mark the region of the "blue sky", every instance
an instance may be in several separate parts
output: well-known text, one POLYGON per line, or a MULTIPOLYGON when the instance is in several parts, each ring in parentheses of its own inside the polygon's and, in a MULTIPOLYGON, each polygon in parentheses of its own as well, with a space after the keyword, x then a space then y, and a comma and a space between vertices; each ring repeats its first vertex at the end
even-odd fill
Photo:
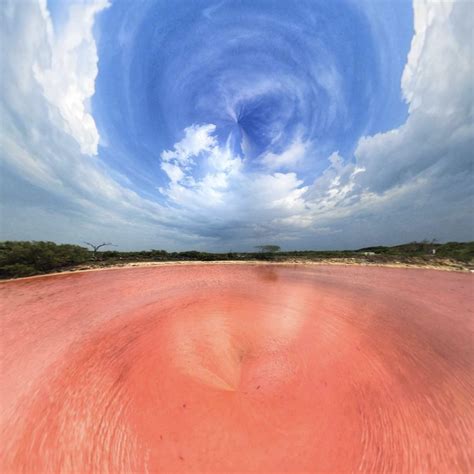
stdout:
POLYGON ((344 0, 224 1, 103 0, 91 1, 32 0, 27 2, 6 2, 2 20, 2 44, 8 45, 3 56, 2 101, 2 238, 66 241, 109 240, 124 248, 245 250, 262 243, 276 243, 285 248, 354 248, 371 244, 391 244, 418 239, 465 240, 473 239, 472 141, 472 42, 468 40, 473 11, 466 2, 344 0))

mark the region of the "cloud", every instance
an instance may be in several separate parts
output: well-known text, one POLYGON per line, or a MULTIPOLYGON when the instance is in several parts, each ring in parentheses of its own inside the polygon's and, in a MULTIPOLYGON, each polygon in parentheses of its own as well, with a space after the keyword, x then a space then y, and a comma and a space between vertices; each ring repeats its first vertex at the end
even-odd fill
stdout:
POLYGON ((99 141, 99 136, 94 119, 89 111, 89 100, 95 92, 95 81, 98 71, 97 64, 98 60, 96 44, 93 36, 92 29, 96 14, 108 7, 110 3, 106 0, 97 0, 85 3, 71 3, 67 23, 61 28, 59 33, 54 30, 46 4, 46 0, 40 0, 39 4, 46 31, 46 37, 49 48, 48 54, 39 54, 33 65, 34 77, 41 86, 45 97, 50 104, 58 109, 62 119, 60 125, 68 133, 79 143, 82 153, 96 155, 99 141))
MULTIPOLYGON (((83 153, 77 136, 71 136, 67 120, 79 116, 73 111, 68 119, 63 116, 61 108, 64 104, 57 104, 45 97, 42 85, 37 80, 38 64, 50 64, 54 53, 50 39, 51 24, 44 11, 44 3, 29 3, 27 7, 12 0, 4 4, 2 10, 1 43, 9 46, 1 57, 3 99, 0 104, 0 156, 2 167, 2 233, 4 238, 24 238, 31 239, 54 238, 74 242, 96 238, 111 240, 127 248, 134 245, 132 239, 154 245, 161 241, 165 245, 173 245, 176 238, 187 242, 188 235, 180 237, 179 232, 166 224, 172 218, 160 204, 143 198, 133 190, 120 185, 111 175, 105 163, 83 153)), ((81 31, 79 14, 73 14, 76 21, 72 27, 75 32, 81 31)), ((74 70, 78 76, 66 82, 81 84, 80 68, 74 70)), ((96 60, 92 49, 85 49, 93 55, 89 62, 84 56, 80 61, 88 64, 96 60)), ((85 15, 83 28, 91 26, 90 19, 85 15)), ((88 69, 84 68, 85 82, 89 82, 88 69)), ((81 107, 76 101, 70 107, 81 107)), ((64 31, 66 38, 70 34, 64 31)))
MULTIPOLYGON (((272 172, 252 170, 245 167, 245 160, 234 154, 228 141, 225 146, 219 146, 214 136, 215 127, 208 124, 200 126, 193 126, 186 129, 185 138, 173 146, 173 150, 180 150, 180 156, 187 156, 183 166, 177 160, 171 165, 179 170, 176 175, 168 169, 169 161, 162 161, 161 166, 167 173, 170 180, 167 187, 159 188, 180 219, 179 227, 185 232, 213 239, 213 245, 218 248, 229 245, 240 248, 252 248, 255 244, 257 239, 270 238, 282 241, 288 240, 295 231, 306 227, 310 224, 305 217, 306 210, 303 195, 307 192, 307 188, 294 172, 272 172), (196 143, 193 134, 200 136, 199 142, 206 145, 186 147, 184 143, 196 143), (200 168, 197 173, 190 163, 200 168)), ((170 157, 172 152, 164 152, 164 156, 170 157)))
POLYGON ((210 152, 218 144, 212 134, 215 130, 215 125, 211 124, 206 124, 204 125, 192 125, 184 130, 184 138, 175 144, 173 150, 166 150, 161 153, 161 158, 166 162, 174 161, 182 165, 187 165, 192 163, 191 159, 204 152, 210 152))
POLYGON ((170 163, 165 161, 161 165, 161 167, 165 172, 171 181, 172 183, 176 183, 180 181, 185 175, 185 174, 179 165, 177 164, 170 163))
POLYGON ((292 169, 298 165, 304 158, 307 154, 308 150, 308 145, 304 143, 300 138, 294 142, 285 150, 281 153, 277 154, 270 152, 266 153, 260 158, 263 165, 270 169, 292 169))
MULTIPOLYGON (((109 5, 105 1, 70 4, 68 21, 55 33, 44 2, 32 3, 25 9, 13 0, 2 5, 1 44, 8 45, 1 57, 3 99, 0 103, 0 156, 7 185, 2 186, 2 230, 4 238, 49 239, 68 241, 107 239, 126 248, 166 247, 170 248, 245 249, 268 241, 296 248, 360 247, 367 244, 390 243, 426 238, 469 240, 474 234, 472 217, 473 199, 473 47, 471 39, 473 12, 468 2, 415 1, 415 33, 400 87, 408 106, 408 117, 403 125, 383 133, 361 137, 352 155, 318 149, 318 143, 309 141, 293 127, 290 140, 280 140, 281 106, 273 95, 263 94, 251 106, 254 119, 262 103, 271 104, 275 117, 269 130, 245 121, 245 109, 230 125, 242 127, 242 142, 256 129, 263 138, 276 137, 280 146, 248 154, 238 152, 231 138, 222 142, 218 123, 189 122, 178 141, 153 160, 166 181, 159 188, 161 199, 144 198, 141 192, 96 154, 100 137, 89 107, 97 74, 97 50, 92 31, 96 15, 109 5), (310 178, 305 172, 306 163, 317 165, 318 175, 310 178), (327 159, 327 165, 320 161, 323 150, 327 159)), ((305 113, 313 104, 305 103, 305 113)), ((324 117, 331 117, 330 109, 324 117)))
POLYGON ((163 152, 161 167, 167 174, 170 180, 169 186, 160 190, 178 209, 198 211, 204 217, 212 213, 215 218, 217 211, 222 218, 234 220, 239 216, 243 219, 250 217, 253 212, 262 216, 262 212, 276 209, 282 212, 290 211, 295 208, 306 188, 301 186, 302 181, 298 179, 295 173, 276 173, 252 172, 244 169, 243 159, 233 153, 229 142, 223 147, 219 146, 214 135, 216 127, 212 124, 205 124, 200 126, 194 125, 185 129, 184 138, 173 146, 173 150, 163 152), (192 165, 198 164, 194 161, 199 157, 202 179, 195 178, 196 172, 192 165))
POLYGON ((311 186, 306 197, 314 222, 322 222, 327 227, 344 229, 356 234, 365 241, 394 242, 426 237, 466 240, 474 239, 474 229, 472 217, 473 195, 473 158, 474 140, 473 115, 473 49, 470 28, 474 13, 467 2, 432 2, 428 0, 415 2, 415 33, 402 82, 402 91, 409 105, 409 116, 403 125, 387 132, 361 138, 355 151, 355 162, 333 155, 330 166, 311 186))
MULTIPOLYGON (((278 236, 283 241, 312 245, 316 242, 334 246, 354 246, 378 242, 397 242, 427 237, 469 239, 473 237, 472 213, 473 195, 472 154, 473 144, 472 44, 469 39, 472 13, 465 2, 452 3, 416 1, 415 6, 415 33, 402 82, 402 92, 409 105, 409 114, 405 124, 388 132, 360 138, 353 159, 343 157, 335 151, 329 158, 329 166, 311 185, 307 186, 294 170, 301 160, 311 160, 312 148, 301 141, 296 141, 280 154, 266 153, 259 158, 265 169, 258 171, 243 168, 245 162, 231 172, 224 172, 219 180, 224 184, 217 190, 212 181, 212 171, 202 180, 183 187, 172 183, 166 195, 183 210, 193 209, 200 214, 200 222, 211 224, 217 219, 222 223, 218 233, 224 239, 229 238, 229 229, 243 228, 253 238, 278 236), (273 172, 283 169, 288 172, 273 172)), ((215 164, 230 151, 221 150, 212 137, 200 138, 210 146, 199 148, 213 157, 215 164)), ((209 126, 206 133, 213 134, 214 128, 209 126)))
POLYGON ((193 125, 185 129, 183 139, 175 144, 172 150, 166 150, 161 153, 161 167, 170 180, 169 186, 160 188, 161 192, 175 204, 182 206, 190 206, 194 207, 198 204, 202 207, 207 205, 211 206, 221 201, 224 192, 228 185, 228 180, 240 170, 241 162, 240 158, 232 154, 229 143, 223 148, 219 146, 214 136, 216 127, 212 123, 202 125, 193 125), (205 171, 202 179, 195 179, 196 166, 205 171))
POLYGON ((360 184, 370 190, 381 193, 394 186, 399 186, 432 168, 442 169, 444 173, 458 173, 460 169, 468 172, 472 154, 467 150, 473 144, 473 88, 472 84, 473 70, 473 50, 469 25, 473 18, 473 12, 467 2, 432 2, 427 0, 415 2, 415 34, 402 81, 402 91, 409 104, 409 116, 405 124, 396 130, 361 139, 355 153, 358 164, 367 171, 359 177, 360 184))

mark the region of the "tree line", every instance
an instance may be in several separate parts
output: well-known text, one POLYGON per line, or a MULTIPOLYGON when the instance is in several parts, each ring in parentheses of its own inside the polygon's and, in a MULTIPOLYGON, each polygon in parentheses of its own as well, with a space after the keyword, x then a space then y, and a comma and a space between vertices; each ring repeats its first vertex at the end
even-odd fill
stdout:
POLYGON ((193 250, 180 252, 169 252, 162 250, 133 251, 133 252, 111 250, 105 249, 114 245, 110 242, 97 243, 83 242, 89 249, 78 245, 62 244, 46 241, 2 241, 0 245, 0 278, 8 278, 25 277, 57 271, 64 271, 82 264, 111 264, 123 262, 150 261, 180 261, 185 260, 194 261, 234 260, 252 258, 261 259, 270 259, 280 247, 270 245, 258 247, 259 252, 254 253, 236 253, 232 252, 220 253, 201 252, 193 250))
POLYGON ((0 278, 16 278, 67 270, 81 265, 102 266, 131 262, 190 261, 259 260, 268 261, 286 261, 294 259, 316 260, 346 258, 362 258, 370 262, 382 263, 396 260, 409 262, 412 258, 422 259, 445 258, 474 265, 474 242, 450 242, 442 244, 435 241, 424 240, 390 247, 386 246, 367 247, 359 250, 350 250, 322 251, 312 250, 282 251, 279 246, 270 244, 257 246, 255 252, 233 252, 215 253, 192 250, 180 252, 169 252, 165 250, 123 251, 109 249, 113 244, 109 242, 96 243, 84 242, 90 249, 83 246, 40 241, 0 241, 0 278))

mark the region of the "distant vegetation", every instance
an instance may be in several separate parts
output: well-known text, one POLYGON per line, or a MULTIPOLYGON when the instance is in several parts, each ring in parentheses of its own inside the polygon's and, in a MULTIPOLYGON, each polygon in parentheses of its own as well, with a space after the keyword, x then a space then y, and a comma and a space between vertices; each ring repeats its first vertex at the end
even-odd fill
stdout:
POLYGON ((71 267, 88 261, 91 257, 91 253, 86 249, 76 245, 63 244, 59 245, 52 242, 7 241, 0 243, 0 278, 8 278, 28 276, 56 271, 71 267))
POLYGON ((432 254, 439 258, 448 258, 465 262, 473 261, 474 257, 474 242, 450 242, 442 244, 435 241, 429 241, 425 240, 420 242, 415 242, 389 247, 380 246, 374 247, 368 247, 360 250, 360 252, 373 252, 379 255, 394 256, 400 255, 411 256, 423 256, 432 254))
POLYGON ((268 245, 264 245, 256 246, 255 248, 264 253, 273 253, 278 252, 281 250, 280 246, 276 245, 270 245, 266 244, 268 245))
MULTIPOLYGON (((127 252, 112 250, 101 250, 91 245, 92 250, 80 246, 37 241, 0 241, 0 278, 15 278, 68 270, 80 267, 97 267, 136 262, 195 261, 257 260, 282 262, 286 261, 305 260, 315 261, 328 259, 345 261, 348 259, 370 263, 388 263, 392 262, 442 265, 446 260, 474 269, 474 242, 461 243, 457 242, 439 243, 432 241, 415 242, 390 247, 382 246, 369 247, 357 250, 341 251, 281 251, 276 245, 261 245, 258 252, 240 252, 212 253, 195 251, 175 252, 168 252, 164 250, 153 250, 134 252, 127 252)), ((100 248, 113 244, 100 244, 100 248)))

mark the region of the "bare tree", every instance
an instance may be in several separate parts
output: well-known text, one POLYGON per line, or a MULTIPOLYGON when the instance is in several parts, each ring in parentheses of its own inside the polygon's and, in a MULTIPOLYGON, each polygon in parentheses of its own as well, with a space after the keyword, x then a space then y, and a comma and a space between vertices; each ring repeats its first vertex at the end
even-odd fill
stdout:
POLYGON ((113 246, 113 244, 111 243, 104 243, 106 242, 97 245, 87 242, 83 242, 87 245, 90 246, 93 252, 93 259, 96 260, 97 260, 97 253, 99 249, 105 246, 113 246))

